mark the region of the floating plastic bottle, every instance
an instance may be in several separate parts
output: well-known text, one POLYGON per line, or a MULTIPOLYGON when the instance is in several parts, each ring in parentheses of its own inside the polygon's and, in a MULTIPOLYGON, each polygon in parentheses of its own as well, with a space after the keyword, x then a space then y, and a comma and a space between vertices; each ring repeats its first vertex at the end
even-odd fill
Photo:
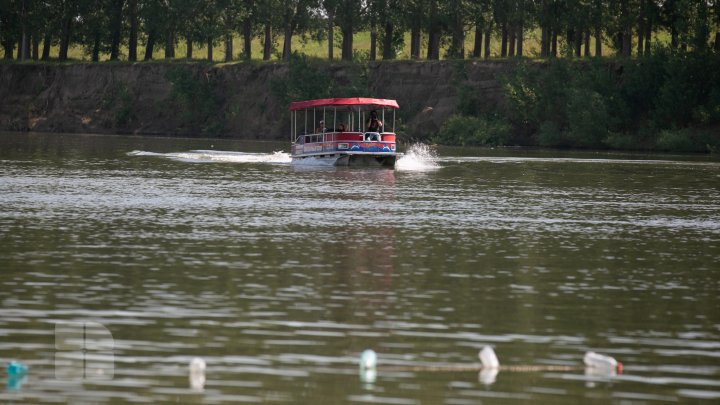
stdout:
POLYGON ((479 358, 482 364, 482 369, 496 369, 500 367, 499 361, 497 356, 494 351, 490 346, 485 346, 479 353, 479 358))
POLYGON ((482 364, 482 366, 478 378, 480 382, 486 385, 492 385, 496 380, 500 366, 498 358, 493 349, 489 346, 485 346, 479 353, 478 356, 482 364))
POLYGON ((622 363, 618 361, 612 357, 600 354, 593 352, 586 352, 584 356, 584 363, 586 367, 593 368, 616 371, 619 373, 622 373, 623 367, 622 363))
POLYGON ((374 351, 370 349, 366 349, 361 353, 359 363, 360 368, 366 370, 371 370, 376 368, 377 364, 377 356, 374 351))
POLYGON ((375 382, 377 377, 376 366, 377 368, 377 353, 370 349, 365 349, 361 354, 359 358, 359 369, 360 377, 361 381, 367 384, 371 384, 375 382))
POLYGON ((6 368, 8 376, 20 376, 26 374, 28 371, 28 367, 25 365, 19 362, 15 361, 10 361, 12 362, 8 363, 7 368, 6 368))
POLYGON ((190 387, 193 391, 202 392, 204 389, 204 385, 206 381, 205 373, 206 369, 206 363, 202 358, 196 357, 191 360, 189 367, 189 381, 190 387))

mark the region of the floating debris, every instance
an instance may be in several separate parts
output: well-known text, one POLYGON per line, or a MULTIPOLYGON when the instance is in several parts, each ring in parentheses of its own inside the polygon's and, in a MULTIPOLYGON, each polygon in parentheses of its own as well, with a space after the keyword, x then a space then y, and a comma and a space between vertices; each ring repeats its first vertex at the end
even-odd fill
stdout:
POLYGON ((359 365, 361 369, 375 369, 377 365, 377 355, 374 351, 370 349, 366 349, 361 353, 360 358, 359 365))
POLYGON ((7 366, 6 369, 8 376, 20 376, 26 374, 28 371, 28 367, 22 363, 15 361, 10 361, 7 366))
POLYGON ((360 377, 361 381, 367 384, 372 384, 376 381, 377 375, 376 366, 377 368, 377 356, 376 352, 370 349, 365 349, 361 354, 359 358, 359 369, 360 377))
POLYGON ((616 372, 621 374, 623 370, 623 364, 612 357, 604 355, 590 351, 585 353, 583 360, 584 364, 589 368, 598 369, 601 371, 609 371, 616 372))
POLYGON ((206 381, 205 373, 206 369, 206 363, 202 358, 196 357, 191 360, 189 367, 189 382, 191 390, 198 392, 204 391, 204 385, 206 381))
POLYGON ((496 369, 500 367, 500 364, 498 358, 493 349, 489 346, 484 346, 482 350, 479 352, 478 356, 481 362, 484 369, 496 369))

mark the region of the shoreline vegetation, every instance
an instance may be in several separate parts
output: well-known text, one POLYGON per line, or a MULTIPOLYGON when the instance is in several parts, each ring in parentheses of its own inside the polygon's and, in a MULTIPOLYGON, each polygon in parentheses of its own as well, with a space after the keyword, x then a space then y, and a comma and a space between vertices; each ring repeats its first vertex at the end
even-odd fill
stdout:
POLYGON ((277 139, 280 135, 267 134, 268 129, 286 134, 283 123, 274 124, 290 100, 362 95, 400 99, 403 109, 399 134, 402 138, 450 145, 502 146, 511 145, 565 148, 698 152, 717 152, 720 142, 720 0, 591 0, 587 1, 479 0, 367 0, 241 0, 164 2, 157 0, 68 0, 59 5, 44 1, 10 0, 0 10, 0 44, 5 55, 0 67, 5 74, 0 79, 0 129, 166 134, 277 139), (85 80, 102 82, 78 86, 100 94, 85 95, 63 83, 66 68, 76 66, 71 75, 86 75, 85 80), (239 99, 228 85, 256 100, 255 104, 239 99), (31 75, 23 70, 35 72, 45 78, 23 87, 31 75), (252 135, 250 128, 264 128, 263 135, 252 135), (257 124, 242 126, 243 120, 259 120, 257 124), (43 103, 31 100, 33 94, 43 96, 43 103), (154 82, 137 72, 151 73, 154 82), (52 98, 72 94, 61 101, 52 98))

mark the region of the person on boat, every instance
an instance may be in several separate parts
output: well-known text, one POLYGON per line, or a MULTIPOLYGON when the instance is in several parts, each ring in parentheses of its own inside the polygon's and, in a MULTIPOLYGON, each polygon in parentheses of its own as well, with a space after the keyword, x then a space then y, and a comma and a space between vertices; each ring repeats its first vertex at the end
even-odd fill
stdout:
POLYGON ((335 130, 338 132, 346 132, 347 130, 346 125, 343 123, 341 123, 337 126, 339 127, 335 130))
POLYGON ((370 116, 368 119, 366 123, 366 128, 367 132, 380 132, 382 128, 383 124, 377 117, 377 115, 376 111, 372 111, 370 112, 370 116))
POLYGON ((316 133, 322 133, 326 132, 327 128, 325 126, 325 121, 323 120, 322 119, 319 123, 319 127, 317 128, 316 133))

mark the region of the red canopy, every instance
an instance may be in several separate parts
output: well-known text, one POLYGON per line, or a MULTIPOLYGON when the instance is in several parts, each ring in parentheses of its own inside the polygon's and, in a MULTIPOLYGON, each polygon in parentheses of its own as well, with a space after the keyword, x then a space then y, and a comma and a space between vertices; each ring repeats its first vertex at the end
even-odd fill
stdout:
POLYGON ((376 107, 400 108, 396 100, 369 98, 329 98, 327 99, 323 99, 292 102, 290 105, 290 111, 319 107, 349 106, 366 105, 376 107))

